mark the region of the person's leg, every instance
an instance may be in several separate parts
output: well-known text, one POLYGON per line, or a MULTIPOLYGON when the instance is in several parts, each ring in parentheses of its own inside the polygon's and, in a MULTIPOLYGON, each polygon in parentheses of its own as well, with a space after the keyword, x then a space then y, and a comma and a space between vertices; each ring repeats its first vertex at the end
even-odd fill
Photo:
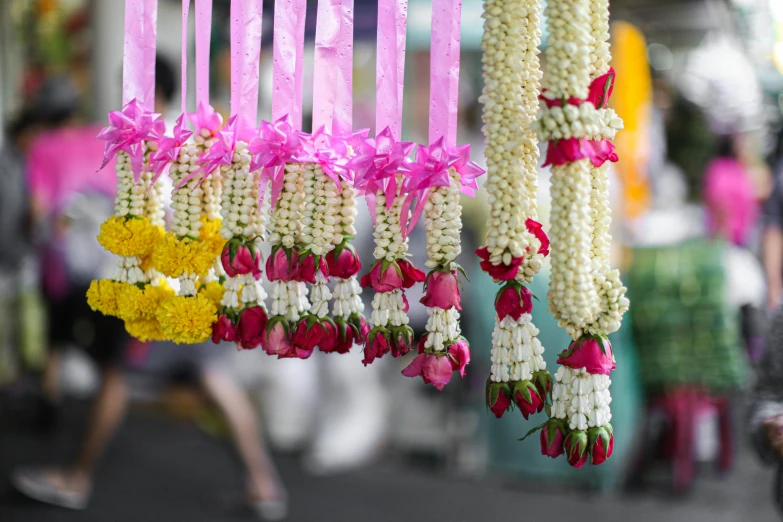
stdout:
POLYGON ((257 420, 257 415, 246 393, 222 370, 215 368, 210 368, 202 371, 201 380, 205 390, 225 416, 230 425, 237 449, 247 470, 249 478, 249 493, 252 500, 269 500, 284 499, 285 492, 280 482, 275 466, 265 448, 257 420))

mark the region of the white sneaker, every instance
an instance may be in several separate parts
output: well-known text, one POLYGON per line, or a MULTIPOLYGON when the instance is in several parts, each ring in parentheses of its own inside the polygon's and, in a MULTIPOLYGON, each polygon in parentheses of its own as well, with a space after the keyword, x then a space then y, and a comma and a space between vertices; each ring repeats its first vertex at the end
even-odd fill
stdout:
POLYGON ((64 508, 76 510, 82 510, 86 508, 88 503, 90 494, 89 490, 83 493, 69 491, 59 488, 50 482, 44 470, 35 468, 23 468, 15 469, 11 476, 11 482, 17 490, 28 497, 37 501, 64 508))

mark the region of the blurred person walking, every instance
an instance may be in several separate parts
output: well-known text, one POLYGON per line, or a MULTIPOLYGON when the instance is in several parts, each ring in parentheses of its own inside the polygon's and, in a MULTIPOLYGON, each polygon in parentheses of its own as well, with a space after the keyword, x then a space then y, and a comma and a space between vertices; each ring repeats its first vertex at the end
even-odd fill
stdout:
MULTIPOLYGON (((95 241, 102 220, 112 212, 114 189, 114 176, 94 172, 102 153, 101 145, 94 137, 98 131, 73 128, 45 136, 36 144, 29 176, 34 190, 39 218, 45 231, 46 263, 43 274, 50 305, 50 336, 54 357, 50 358, 44 386, 52 404, 59 400, 57 350, 68 342, 84 347, 100 367, 101 384, 90 414, 77 458, 68 467, 47 469, 22 467, 13 472, 11 479, 17 489, 30 498, 61 507, 76 509, 86 509, 91 494, 93 473, 105 448, 123 419, 127 403, 126 383, 121 364, 130 340, 121 321, 89 310, 85 295, 89 281, 100 276, 114 260, 95 241)), ((262 440, 256 413, 248 398, 214 356, 222 348, 211 345, 176 347, 168 343, 156 348, 177 353, 168 365, 187 363, 196 373, 198 382, 221 411, 230 425, 235 444, 248 474, 247 503, 262 520, 281 520, 287 515, 287 496, 262 440)), ((156 111, 165 115, 175 92, 174 71, 167 62, 159 56, 156 61, 156 111)))

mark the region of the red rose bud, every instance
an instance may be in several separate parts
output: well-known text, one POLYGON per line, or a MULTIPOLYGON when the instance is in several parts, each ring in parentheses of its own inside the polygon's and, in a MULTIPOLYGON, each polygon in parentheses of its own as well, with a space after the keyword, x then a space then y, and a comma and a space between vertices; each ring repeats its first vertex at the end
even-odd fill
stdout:
POLYGON ((426 384, 431 384, 441 391, 445 385, 449 383, 453 372, 452 364, 447 355, 423 354, 419 354, 414 359, 409 366, 402 370, 402 375, 413 378, 420 376, 426 384))
POLYGON ((516 405, 526 420, 529 415, 540 412, 544 409, 545 401, 539 394, 538 390, 534 384, 530 381, 520 381, 513 384, 513 397, 516 405))
POLYGON ((493 265, 490 261, 490 256, 488 247, 484 247, 474 251, 481 260, 480 265, 481 269, 489 275, 495 280, 500 281, 506 281, 515 279, 519 269, 519 267, 523 259, 522 257, 513 258, 510 264, 506 265, 501 262, 499 265, 493 265))
POLYGON ((328 269, 330 275, 343 279, 347 279, 357 274, 361 269, 361 262, 359 257, 351 245, 345 241, 339 245, 326 256, 326 261, 328 269))
POLYGON ((282 317, 276 317, 269 321, 266 330, 263 341, 262 346, 268 355, 276 355, 281 352, 286 353, 290 352, 292 346, 291 341, 291 337, 287 321, 282 317))
POLYGON ((452 365, 452 369, 459 371, 461 377, 464 378, 466 366, 470 363, 470 352, 469 345, 466 339, 460 336, 457 341, 451 344, 447 349, 448 355, 452 365))
MULTIPOLYGON (((335 342, 332 351, 341 354, 348 353, 356 342, 360 342, 358 339, 358 329, 350 322, 351 321, 339 316, 334 319, 336 331, 335 336, 335 342)), ((319 345, 319 346, 323 352, 323 347, 319 345)))
POLYGON ((585 368, 588 373, 608 375, 616 368, 614 357, 611 345, 606 338, 588 336, 572 342, 567 350, 560 354, 557 363, 575 369, 585 368))
POLYGON ((541 397, 546 398, 551 391, 552 385, 552 379, 551 375, 547 370, 541 370, 533 373, 532 381, 535 385, 541 397))
POLYGON ((511 391, 507 383, 504 383, 488 381, 486 391, 487 404, 492 412, 497 418, 501 418, 505 412, 509 410, 512 405, 510 397, 511 391))
POLYGON ((357 312, 355 312, 349 316, 348 321, 356 328, 355 334, 357 334, 355 342, 361 344, 365 342, 367 338, 367 334, 370 332, 370 327, 365 318, 365 317, 357 312))
POLYGON ((240 315, 237 327, 237 342, 245 349, 251 349, 263 344, 265 334, 268 323, 268 318, 265 310, 259 306, 254 306, 243 310, 240 315))
POLYGON ((235 242, 232 239, 225 247, 221 255, 221 263, 227 275, 231 277, 250 273, 257 279, 261 276, 261 255, 255 247, 235 242))
POLYGON ((379 260, 373 266, 370 271, 361 278, 360 283, 362 287, 366 287, 370 286, 377 292, 389 292, 403 288, 403 277, 400 269, 396 263, 383 260, 379 260))
POLYGON ((323 319, 319 322, 322 329, 322 335, 318 345, 319 350, 325 353, 335 352, 338 345, 338 335, 337 326, 329 319, 323 319))
POLYGON ((459 284, 456 271, 448 272, 444 272, 437 270, 432 270, 427 277, 425 295, 420 301, 424 305, 429 308, 437 307, 445 310, 453 308, 461 311, 459 284))
POLYGON ((221 263, 225 272, 227 276, 232 277, 236 277, 238 274, 235 269, 232 262, 230 253, 231 247, 231 243, 227 242, 221 254, 221 263))
MULTIPOLYGON (((315 255, 313 254, 309 254, 299 258, 299 264, 296 277, 296 281, 309 283, 312 284, 316 284, 315 275, 318 268, 315 255)), ((320 257, 318 260, 318 264, 320 264, 320 257)))
POLYGON ((547 235, 544 231, 542 225, 536 221, 530 218, 528 218, 525 223, 527 230, 539 240, 540 245, 538 253, 547 256, 549 253, 549 239, 547 235))
POLYGON ((296 327, 292 336, 292 343, 295 350, 287 354, 288 357, 296 357, 302 359, 309 358, 314 348, 318 345, 325 333, 324 329, 318 318, 312 315, 307 315, 300 319, 296 327))
POLYGON ((574 430, 569 432, 564 441, 564 448, 569 464, 577 469, 583 467, 586 463, 589 455, 588 448, 588 437, 586 432, 577 430, 574 430))
POLYGON ((556 458, 564 454, 564 443, 566 435, 566 430, 563 421, 558 419, 550 419, 542 428, 540 433, 541 449, 542 455, 556 458))
POLYGON ((426 333, 421 336, 419 341, 417 345, 417 353, 421 354, 426 352, 425 351, 425 346, 429 333, 426 333))
POLYGON ((396 261, 401 271, 403 280, 403 287, 407 289, 412 287, 416 283, 424 282, 426 277, 424 272, 414 267, 409 261, 404 259, 396 261))
POLYGON ((590 452, 591 456, 591 463, 594 465, 599 465, 606 461, 613 454, 614 440, 613 433, 611 430, 611 425, 606 425, 608 426, 592 428, 588 431, 590 452))
POLYGON ((287 253, 285 248, 279 246, 273 250, 266 263, 266 271, 269 282, 278 281, 290 282, 296 279, 298 268, 298 252, 294 249, 287 253))
POLYGON ((222 341, 235 342, 237 341, 237 336, 234 325, 228 315, 221 314, 216 322, 212 326, 212 339, 213 343, 218 344, 222 341))
POLYGON ((364 357, 362 363, 366 366, 371 363, 376 359, 378 359, 390 351, 391 345, 389 333, 384 327, 380 326, 373 329, 368 333, 364 349, 364 357))
POLYGON ((512 280, 504 286, 498 293, 495 300, 495 304, 496 312, 500 320, 504 319, 507 316, 511 316, 513 320, 518 320, 520 316, 531 312, 532 308, 532 295, 526 287, 512 280))
POLYGON ((392 327, 389 329, 391 344, 391 348, 392 356, 396 358, 407 354, 411 349, 413 345, 414 334, 412 328, 406 325, 402 325, 404 326, 392 327))

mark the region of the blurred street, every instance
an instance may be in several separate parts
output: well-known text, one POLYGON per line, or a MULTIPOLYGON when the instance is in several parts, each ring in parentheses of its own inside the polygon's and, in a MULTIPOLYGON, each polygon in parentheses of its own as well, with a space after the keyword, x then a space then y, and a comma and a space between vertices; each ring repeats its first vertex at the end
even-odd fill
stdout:
MULTIPOLYGON (((704 522, 773 521, 777 518, 770 501, 771 470, 762 468, 744 446, 738 453, 735 472, 722 479, 706 468, 686 499, 674 499, 663 494, 646 493, 630 496, 589 494, 557 488, 519 489, 492 481, 463 481, 388 463, 355 472, 322 478, 305 475, 293 457, 275 458, 291 494, 291 522, 352 522, 356 521, 391 522, 475 522, 505 519, 511 514, 526 512, 525 520, 543 520, 556 513, 557 519, 610 522, 704 522)), ((4 483, 0 499, 0 520, 4 522, 50 522, 54 521, 115 522, 157 521, 180 522, 252 520, 236 508, 241 495, 241 487, 228 443, 219 444, 190 424, 145 411, 133 410, 109 450, 97 474, 97 485, 88 511, 67 512, 25 500, 4 483)), ((86 414, 86 404, 70 403, 63 413, 64 427, 47 444, 8 421, 0 425, 0 476, 7 477, 14 465, 61 462, 76 445, 80 422, 86 414)))

